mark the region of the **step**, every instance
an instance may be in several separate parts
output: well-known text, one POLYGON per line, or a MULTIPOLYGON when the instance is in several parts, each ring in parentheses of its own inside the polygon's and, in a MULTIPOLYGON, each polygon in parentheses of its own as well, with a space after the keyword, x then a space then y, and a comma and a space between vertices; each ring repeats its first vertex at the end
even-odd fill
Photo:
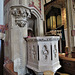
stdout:
POLYGON ((63 73, 57 72, 57 74, 62 75, 69 75, 71 74, 63 73))

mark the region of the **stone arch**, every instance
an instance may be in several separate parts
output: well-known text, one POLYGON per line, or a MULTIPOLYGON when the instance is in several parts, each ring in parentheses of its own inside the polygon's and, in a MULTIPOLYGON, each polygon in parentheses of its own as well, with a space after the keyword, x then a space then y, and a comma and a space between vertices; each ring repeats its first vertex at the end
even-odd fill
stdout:
POLYGON ((37 18, 41 18, 41 14, 38 10, 33 7, 29 8, 31 9, 31 13, 37 18))
POLYGON ((33 7, 30 7, 31 11, 31 19, 33 15, 35 18, 35 23, 36 21, 35 26, 35 34, 36 32, 35 36, 38 36, 40 32, 39 33, 40 23, 40 19, 42 19, 41 14, 38 10, 33 7))
POLYGON ((62 7, 59 5, 50 5, 49 8, 48 8, 46 13, 44 14, 48 14, 48 13, 51 9, 51 7, 53 7, 61 9, 62 7))
POLYGON ((32 37, 36 36, 35 33, 36 29, 35 31, 36 22, 37 18, 32 14, 31 13, 31 18, 28 19, 28 29, 27 27, 28 32, 28 36, 32 37))

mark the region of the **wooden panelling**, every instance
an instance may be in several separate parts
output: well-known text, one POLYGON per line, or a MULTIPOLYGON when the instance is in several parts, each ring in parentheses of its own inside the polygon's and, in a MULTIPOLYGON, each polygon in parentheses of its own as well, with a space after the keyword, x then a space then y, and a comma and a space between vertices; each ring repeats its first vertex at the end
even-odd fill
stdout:
POLYGON ((75 59, 73 58, 64 57, 60 55, 60 61, 62 68, 63 72, 68 73, 71 75, 75 75, 75 59))

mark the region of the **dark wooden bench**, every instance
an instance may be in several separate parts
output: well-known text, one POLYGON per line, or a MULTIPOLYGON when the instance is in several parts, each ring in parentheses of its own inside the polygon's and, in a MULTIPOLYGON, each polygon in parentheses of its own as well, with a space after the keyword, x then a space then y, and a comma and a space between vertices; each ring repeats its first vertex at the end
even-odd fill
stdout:
POLYGON ((75 75, 75 58, 71 58, 63 56, 60 54, 59 57, 60 59, 60 63, 62 67, 62 71, 66 73, 69 73, 71 75, 75 75))

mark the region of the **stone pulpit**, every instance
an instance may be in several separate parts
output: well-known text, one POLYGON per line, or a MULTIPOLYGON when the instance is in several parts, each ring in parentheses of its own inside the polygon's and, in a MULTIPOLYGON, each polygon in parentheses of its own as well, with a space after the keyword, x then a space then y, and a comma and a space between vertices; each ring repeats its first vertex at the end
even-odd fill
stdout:
POLYGON ((28 55, 27 53, 28 57, 27 55, 28 58, 27 63, 27 67, 31 69, 36 72, 42 72, 50 70, 51 71, 55 73, 61 66, 60 67, 58 52, 58 40, 61 38, 58 36, 48 36, 46 37, 35 37, 27 38, 27 47, 28 51, 27 49, 28 53, 27 51, 28 55))

